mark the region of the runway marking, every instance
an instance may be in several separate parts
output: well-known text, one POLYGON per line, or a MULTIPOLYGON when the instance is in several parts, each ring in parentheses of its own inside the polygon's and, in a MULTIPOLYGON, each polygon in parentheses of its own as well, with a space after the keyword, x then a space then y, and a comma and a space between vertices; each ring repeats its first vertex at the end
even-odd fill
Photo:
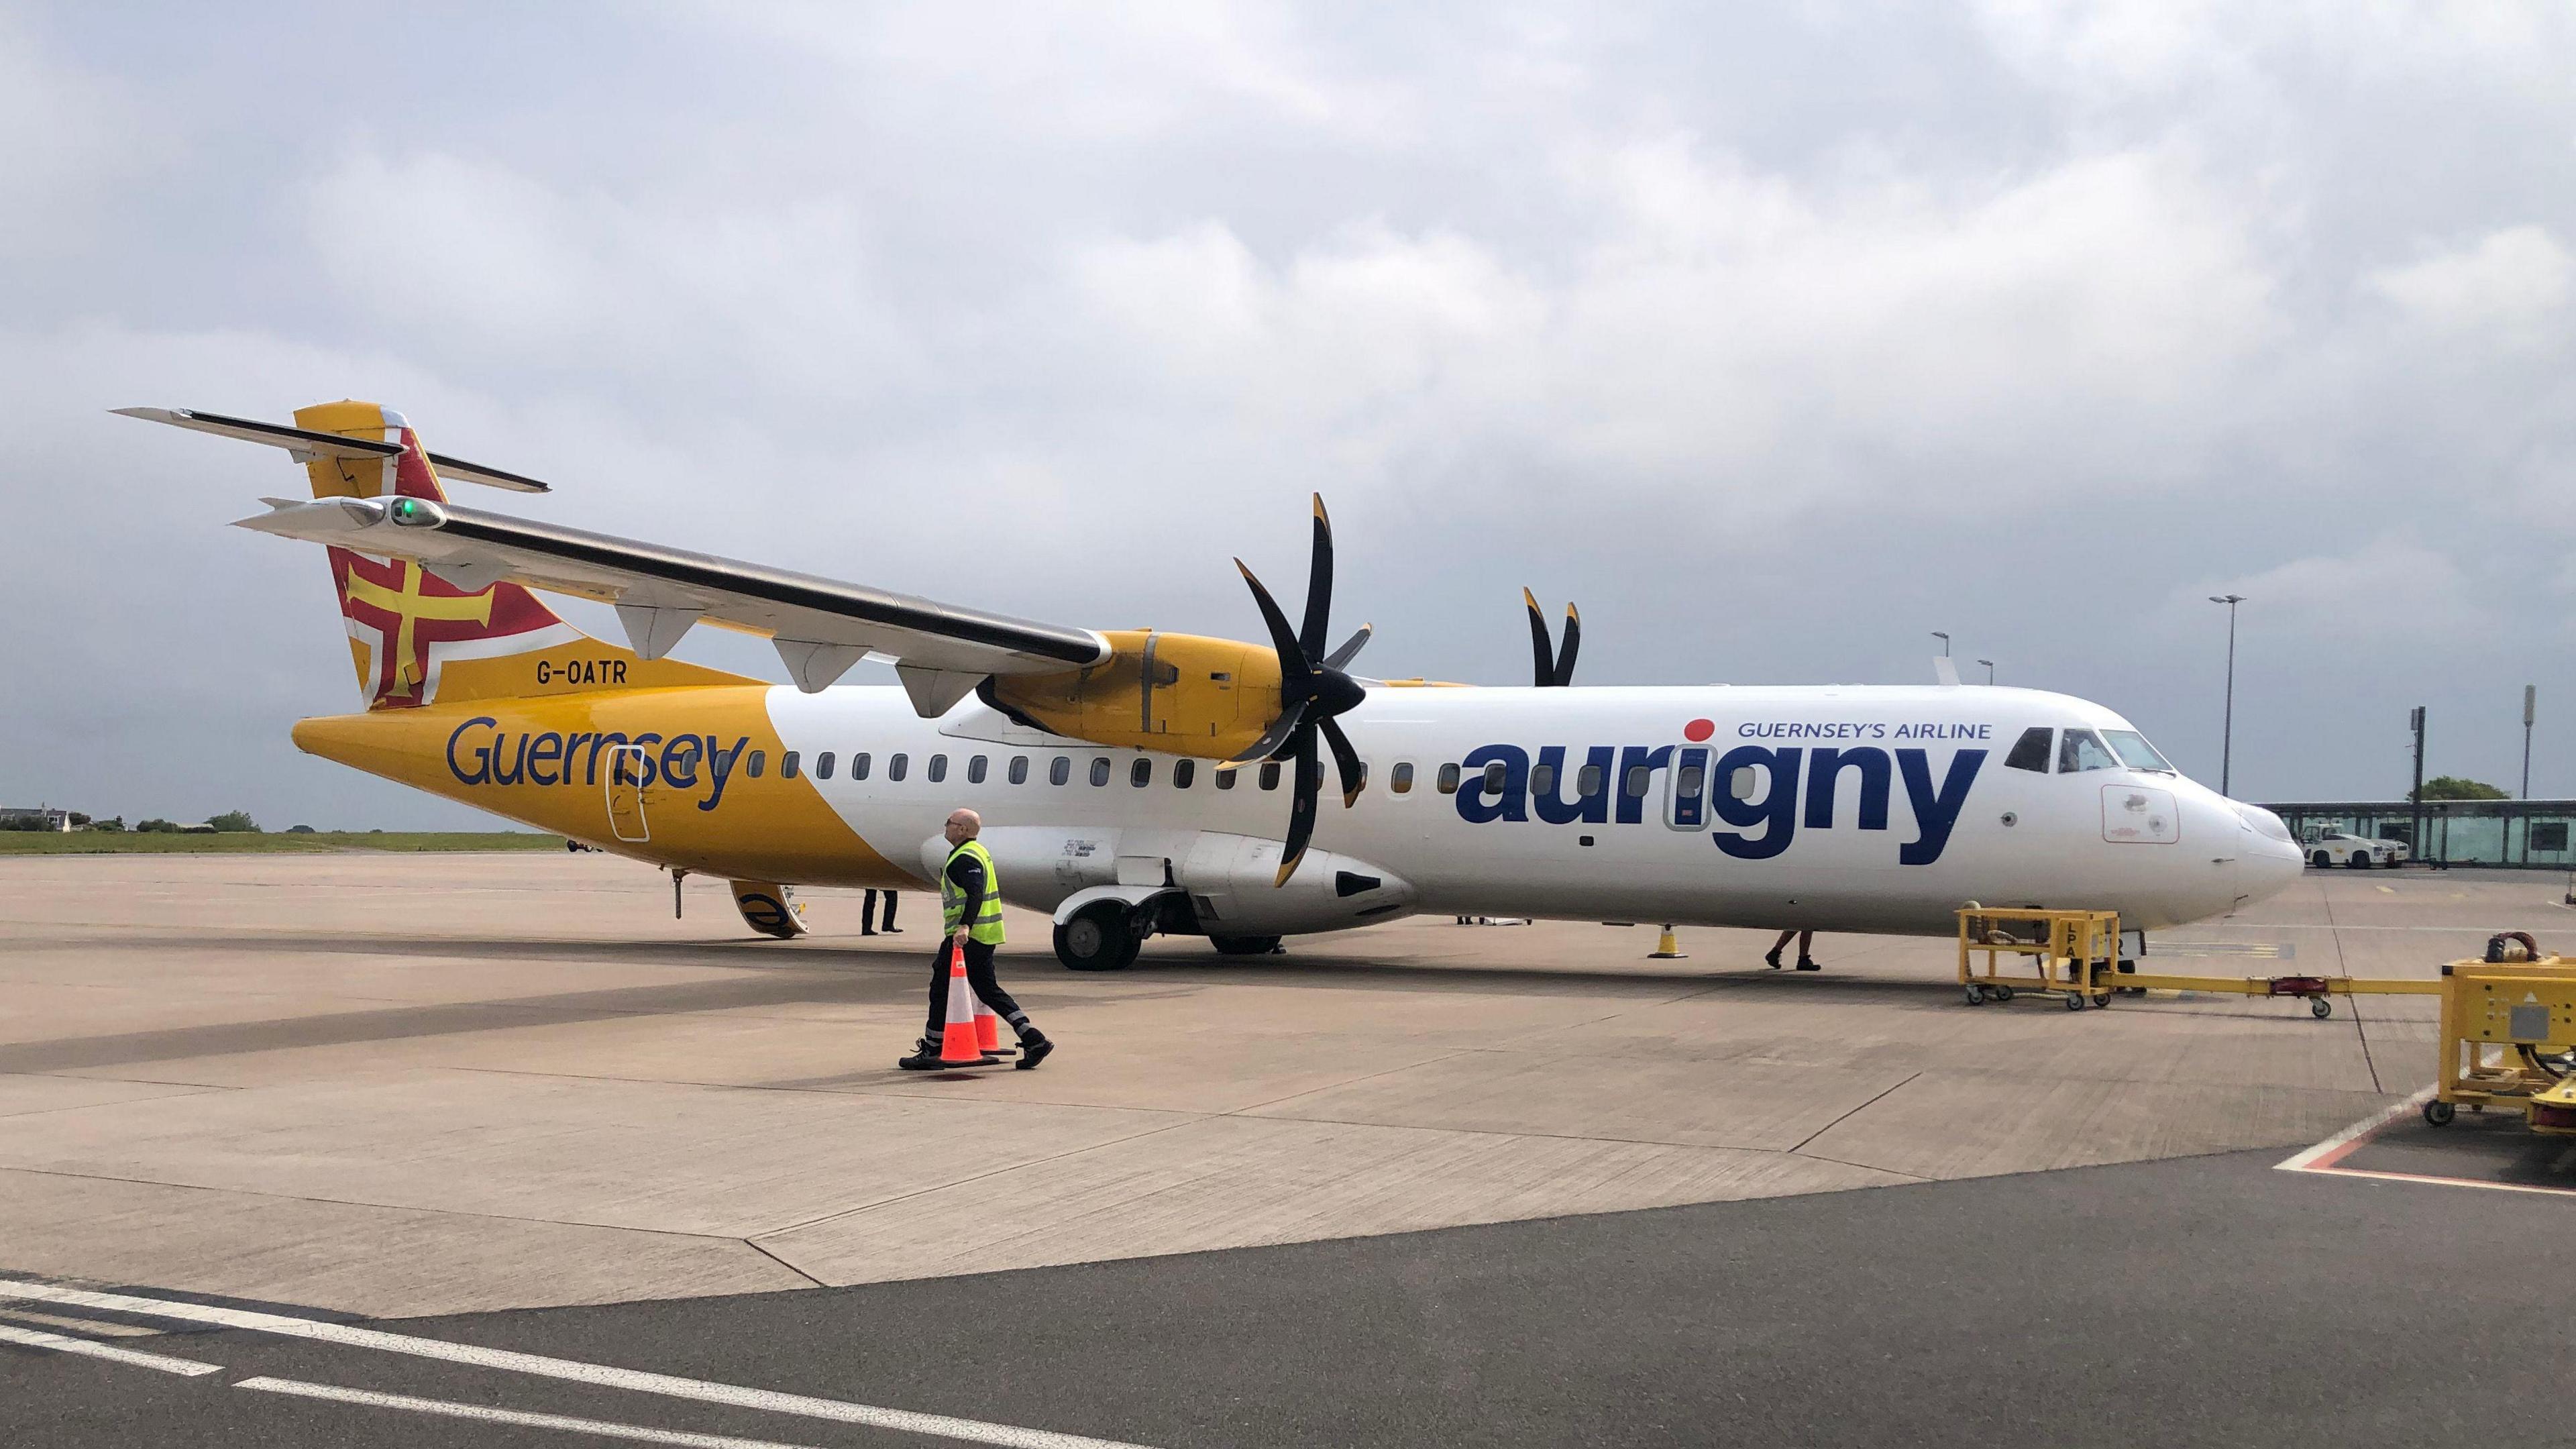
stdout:
POLYGON ((1147 1449, 1125 1442, 739 1386, 395 1333, 267 1312, 4 1279, 0 1279, 0 1299, 34 1300, 228 1327, 621 1389, 1017 1449, 1147 1449))
POLYGON ((507 1409, 331 1386, 262 1376, 235 1382, 236 1388, 493 1423, 564 1430, 597 1436, 708 1449, 804 1449, 776 1442, 662 1429, 568 1416, 507 1409))
POLYGON ((142 1337, 159 1336, 162 1330, 104 1320, 88 1319, 44 1313, 21 1308, 0 1309, 0 1322, 9 1322, 46 1328, 67 1329, 82 1335, 106 1335, 112 1337, 142 1337))
POLYGON ((45 1331, 0 1324, 0 1341, 67 1354, 95 1358, 182 1376, 200 1376, 223 1372, 220 1365, 137 1351, 45 1331))
POLYGON ((2406 1099, 2347 1128, 2275 1165, 2280 1170, 2362 1179, 2484 1189, 2567 1197, 2575 1194, 2570 1189, 2522 1183, 2511 1183, 2440 1175, 2345 1167, 2338 1165, 2360 1147, 2372 1134, 2422 1107, 2436 1092, 2429 1086, 2406 1099))

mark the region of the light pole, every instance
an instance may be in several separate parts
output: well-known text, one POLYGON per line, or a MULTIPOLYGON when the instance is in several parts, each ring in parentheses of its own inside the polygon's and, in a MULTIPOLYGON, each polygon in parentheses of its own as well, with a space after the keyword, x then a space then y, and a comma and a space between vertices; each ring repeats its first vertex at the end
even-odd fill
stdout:
POLYGON ((1994 661, 1987 659, 1980 659, 1975 662, 1985 665, 1989 672, 1988 682, 1991 687, 1995 682, 1995 668, 1994 661))
POLYGON ((1943 653, 1942 657, 1946 658, 1951 656, 1951 639, 1948 633, 1940 631, 1931 631, 1933 637, 1940 639, 1943 644, 1943 653))
POLYGON ((2228 641, 2222 747, 2222 796, 2231 796, 2230 786, 2232 770, 2232 700, 2237 606, 2246 596, 2231 594, 2210 597, 2211 602, 2224 604, 2228 609, 2228 641))
POLYGON ((2526 800, 2530 798, 2529 782, 2532 732, 2536 713, 2536 685, 2526 684, 2523 705, 2523 721, 2525 732, 2520 798, 2526 800))

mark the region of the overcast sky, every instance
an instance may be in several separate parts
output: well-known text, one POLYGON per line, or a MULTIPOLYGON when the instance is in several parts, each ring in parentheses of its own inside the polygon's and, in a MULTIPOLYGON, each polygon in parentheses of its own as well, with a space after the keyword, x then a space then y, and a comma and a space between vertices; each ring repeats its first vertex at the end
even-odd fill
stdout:
MULTIPOLYGON (((2234 785, 2241 798, 2395 797, 2406 787, 2406 708, 2432 707, 2431 769, 2516 783, 2521 686, 2542 687, 2534 793, 2576 791, 2576 26, 2566 5, 2043 3, 1626 7, 772 6, 729 4, 463 7, 0 7, 0 800, 187 819, 242 806, 271 826, 469 825, 482 816, 295 753, 290 721, 359 705, 320 551, 222 526, 304 480, 278 453, 109 417, 116 405, 186 406, 279 419, 306 402, 356 395, 406 411, 434 448, 554 480, 554 496, 467 501, 1083 626, 1260 635, 1230 554, 1300 591, 1308 490, 1327 496, 1341 541, 1340 626, 1375 620, 1374 672, 1525 683, 1519 585, 1584 606, 1586 683, 1927 681, 1938 628, 2013 683, 2070 691, 2123 710, 2196 777, 2218 780, 2225 616, 2205 595, 2242 592, 2234 785)), ((698 633, 682 654, 784 677, 766 648, 698 633)))

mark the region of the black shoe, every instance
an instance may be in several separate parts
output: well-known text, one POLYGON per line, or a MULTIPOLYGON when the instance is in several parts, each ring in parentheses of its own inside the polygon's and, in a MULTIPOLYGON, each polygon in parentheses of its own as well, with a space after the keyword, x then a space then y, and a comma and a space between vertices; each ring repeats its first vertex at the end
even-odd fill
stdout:
POLYGON ((882 929, 882 934, 903 934, 902 928, 889 925, 882 929))
POLYGON ((1054 1049, 1054 1043, 1041 1034, 1033 1032, 1021 1038, 1020 1047, 1020 1058, 1014 1064, 1016 1070, 1035 1069, 1054 1049))
POLYGON ((879 933, 874 928, 863 928, 862 933, 863 937, 871 937, 879 933))
POLYGON ((1821 971, 1821 965, 1810 958, 1801 956, 1796 964, 1795 969, 1804 972, 1821 971))
POLYGON ((1783 964, 1778 950, 1774 949, 1766 954, 1764 958, 1771 969, 1777 970, 1782 968, 1783 964))
POLYGON ((896 1064, 899 1069, 910 1071, 923 1071, 938 1070, 954 1064, 944 1062, 936 1050, 925 1050, 899 1060, 896 1064))

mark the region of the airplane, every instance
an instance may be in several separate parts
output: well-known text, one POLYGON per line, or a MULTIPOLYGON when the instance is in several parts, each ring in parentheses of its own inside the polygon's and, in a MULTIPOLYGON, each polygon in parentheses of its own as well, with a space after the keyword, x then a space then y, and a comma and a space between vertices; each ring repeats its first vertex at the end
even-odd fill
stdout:
POLYGON ((1333 533, 1315 499, 1308 590, 1296 625, 1238 559, 1268 641, 1064 626, 453 504, 441 480, 542 493, 541 481, 428 451, 400 413, 348 400, 297 410, 292 426, 176 409, 118 409, 130 416, 285 449, 308 470, 310 498, 276 499, 237 526, 325 546, 366 710, 299 721, 292 738, 304 751, 671 871, 728 879, 746 926, 775 938, 807 930, 794 886, 930 889, 947 851, 940 828, 955 807, 975 808, 1010 904, 1048 913, 1063 966, 1120 970, 1152 935, 1201 938, 1231 955, 1420 913, 1947 936, 1962 905, 2107 909, 2141 932, 2219 915, 2286 887, 2305 862, 2280 819, 2185 778, 2119 713, 2067 694, 1987 686, 1570 686, 1580 617, 1554 652, 1532 594, 1533 686, 1460 687, 1350 673, 1370 625, 1332 645, 1333 533), (793 684, 780 685, 668 657, 700 621, 770 637, 793 684), (540 590, 613 604, 625 646, 578 631, 535 595, 540 590), (892 662, 898 686, 837 684, 863 658, 892 662))

